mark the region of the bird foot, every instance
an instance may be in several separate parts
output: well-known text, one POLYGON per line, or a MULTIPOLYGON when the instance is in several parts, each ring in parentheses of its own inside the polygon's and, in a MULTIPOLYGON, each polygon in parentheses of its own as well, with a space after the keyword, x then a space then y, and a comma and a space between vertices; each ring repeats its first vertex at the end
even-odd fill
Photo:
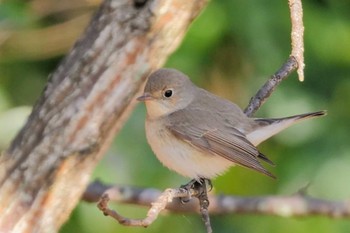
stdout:
POLYGON ((180 198, 181 203, 186 204, 184 203, 188 203, 191 199, 190 190, 192 189, 196 191, 197 195, 196 195, 197 197, 205 195, 206 196, 208 191, 211 191, 213 187, 212 183, 210 179, 202 178, 198 179, 194 179, 184 185, 181 185, 180 188, 186 190, 188 194, 188 197, 184 197, 180 198), (207 189, 207 184, 209 187, 209 189, 207 189))

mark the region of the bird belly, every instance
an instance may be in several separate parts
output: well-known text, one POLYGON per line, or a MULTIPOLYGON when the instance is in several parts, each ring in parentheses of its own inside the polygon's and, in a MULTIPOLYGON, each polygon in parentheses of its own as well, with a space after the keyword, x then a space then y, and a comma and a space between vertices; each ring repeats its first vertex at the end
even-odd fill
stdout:
POLYGON ((193 179, 206 178, 211 179, 225 172, 230 167, 234 165, 232 162, 218 155, 208 153, 192 145, 188 142, 180 140, 173 135, 164 127, 160 127, 158 122, 148 121, 146 124, 146 133, 147 139, 153 151, 162 164, 172 170, 182 175, 193 179))

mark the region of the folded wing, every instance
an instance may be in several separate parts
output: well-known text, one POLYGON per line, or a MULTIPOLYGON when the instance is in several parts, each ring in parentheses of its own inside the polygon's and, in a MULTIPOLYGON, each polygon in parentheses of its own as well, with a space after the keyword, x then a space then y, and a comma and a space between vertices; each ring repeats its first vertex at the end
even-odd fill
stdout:
MULTIPOLYGON (((188 114, 187 110, 181 110, 172 114, 169 118, 169 123, 167 127, 170 132, 174 134, 178 139, 183 140, 189 143, 193 146, 212 154, 221 156, 236 164, 252 169, 269 176, 275 177, 260 164, 259 159, 261 159, 266 162, 273 164, 267 157, 260 153, 254 145, 248 141, 244 134, 234 127, 216 127, 218 123, 208 122, 202 119, 208 119, 204 116, 199 118, 202 122, 196 122, 196 118, 198 118, 198 114, 213 114, 211 113, 204 113, 200 111, 191 111, 191 114, 196 114, 197 117, 188 114)), ((214 119, 212 115, 210 119, 214 119)))

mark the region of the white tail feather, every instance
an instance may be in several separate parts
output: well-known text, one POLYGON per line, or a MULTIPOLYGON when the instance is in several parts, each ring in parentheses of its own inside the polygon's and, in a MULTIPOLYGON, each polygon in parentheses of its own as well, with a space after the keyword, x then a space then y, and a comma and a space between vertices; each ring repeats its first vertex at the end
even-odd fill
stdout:
POLYGON ((264 122, 264 124, 262 124, 254 130, 246 135, 247 139, 255 146, 259 145, 262 142, 292 125, 306 119, 310 119, 314 117, 317 117, 325 115, 327 113, 324 111, 320 111, 318 112, 308 113, 284 118, 276 119, 255 119, 256 122, 264 122))

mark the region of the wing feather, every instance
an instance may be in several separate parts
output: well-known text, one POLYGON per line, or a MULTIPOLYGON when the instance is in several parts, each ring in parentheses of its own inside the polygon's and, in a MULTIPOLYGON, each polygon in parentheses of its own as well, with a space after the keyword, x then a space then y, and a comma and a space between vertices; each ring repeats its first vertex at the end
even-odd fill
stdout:
MULTIPOLYGON (((186 115, 186 111, 173 113, 167 126, 168 130, 176 137, 189 143, 193 146, 207 152, 209 151, 212 154, 221 156, 236 164, 252 169, 269 176, 274 177, 271 173, 266 170, 259 162, 259 158, 267 162, 272 163, 266 156, 262 155, 252 143, 248 141, 244 134, 234 127, 226 127, 225 130, 219 130, 218 127, 212 127, 206 122, 194 122, 190 115, 186 115), (177 114, 181 114, 181 117, 176 117, 177 114), (181 121, 177 120, 181 118, 181 121)), ((196 113, 200 115, 200 112, 196 113)))

